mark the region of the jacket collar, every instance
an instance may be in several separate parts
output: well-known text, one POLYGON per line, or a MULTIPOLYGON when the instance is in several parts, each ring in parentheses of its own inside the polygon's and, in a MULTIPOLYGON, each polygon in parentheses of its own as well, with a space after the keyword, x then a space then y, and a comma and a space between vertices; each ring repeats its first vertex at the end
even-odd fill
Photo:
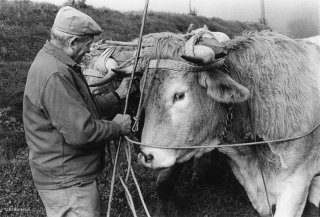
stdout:
POLYGON ((72 68, 76 68, 80 67, 77 63, 62 50, 58 48, 49 41, 46 41, 46 43, 43 48, 44 51, 52 55, 58 59, 63 63, 71 67, 72 68))

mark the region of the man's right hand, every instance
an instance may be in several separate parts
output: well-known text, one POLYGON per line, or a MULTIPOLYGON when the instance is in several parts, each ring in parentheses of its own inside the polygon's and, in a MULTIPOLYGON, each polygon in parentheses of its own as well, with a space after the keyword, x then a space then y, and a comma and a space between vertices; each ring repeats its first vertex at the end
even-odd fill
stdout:
POLYGON ((130 133, 131 127, 131 117, 128 115, 117 114, 113 120, 115 122, 119 124, 120 126, 120 135, 125 135, 130 133))

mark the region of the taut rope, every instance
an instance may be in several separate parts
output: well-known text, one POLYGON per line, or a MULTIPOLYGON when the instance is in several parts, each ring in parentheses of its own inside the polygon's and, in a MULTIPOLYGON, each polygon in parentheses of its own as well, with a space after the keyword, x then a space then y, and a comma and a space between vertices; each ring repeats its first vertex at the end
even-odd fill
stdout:
MULTIPOLYGON (((131 166, 131 150, 129 145, 125 147, 128 164, 128 171, 127 173, 125 183, 119 173, 118 171, 117 173, 119 178, 124 188, 126 193, 126 197, 130 208, 134 216, 137 216, 131 194, 126 186, 126 183, 129 177, 129 169, 139 194, 139 196, 145 210, 146 216, 151 217, 145 203, 138 183, 134 174, 134 172, 131 166)), ((131 75, 131 79, 129 84, 129 88, 126 97, 124 112, 125 115, 127 111, 129 98, 130 90, 132 86, 132 82, 134 77, 134 73, 136 69, 138 61, 141 48, 143 32, 148 8, 149 0, 145 0, 145 4, 143 16, 140 33, 139 38, 138 46, 138 50, 136 56, 134 65, 134 69, 131 75)), ((121 136, 118 143, 118 146, 114 163, 110 192, 108 206, 107 217, 110 217, 112 198, 114 188, 115 176, 117 169, 117 162, 119 154, 120 147, 122 142, 123 142, 123 138, 121 136)))
POLYGON ((237 147, 246 146, 261 145, 271 143, 280 143, 287 142, 303 138, 309 135, 315 131, 320 126, 319 122, 315 127, 305 134, 299 136, 288 138, 282 139, 270 140, 254 142, 241 143, 227 144, 222 144, 222 142, 219 137, 213 140, 212 141, 212 145, 196 146, 181 147, 177 146, 167 147, 141 143, 142 142, 135 141, 126 136, 125 137, 126 140, 132 143, 140 146, 156 148, 163 149, 195 149, 208 148, 210 149, 228 147, 237 147))

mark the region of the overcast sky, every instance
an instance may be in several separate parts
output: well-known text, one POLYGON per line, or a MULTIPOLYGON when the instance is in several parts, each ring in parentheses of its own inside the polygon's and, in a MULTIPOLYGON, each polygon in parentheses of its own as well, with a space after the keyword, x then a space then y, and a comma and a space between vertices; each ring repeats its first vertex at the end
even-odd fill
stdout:
MULTIPOLYGON (((191 0, 192 7, 197 10, 199 15, 210 17, 219 17, 226 20, 255 21, 258 21, 260 14, 260 0, 191 0)), ((265 0, 266 16, 268 23, 274 30, 285 33, 286 31, 287 22, 295 16, 313 16, 313 19, 317 19, 320 26, 320 0, 265 0), (308 8, 313 11, 312 13, 304 8, 308 8)), ((145 0, 87 0, 87 4, 97 7, 105 7, 116 10, 123 11, 132 11, 143 10, 145 2, 145 0)), ((149 10, 180 13, 188 13, 189 9, 189 0, 149 0, 149 10)), ((61 6, 67 0, 32 0, 39 2, 47 2, 54 3, 61 6)))

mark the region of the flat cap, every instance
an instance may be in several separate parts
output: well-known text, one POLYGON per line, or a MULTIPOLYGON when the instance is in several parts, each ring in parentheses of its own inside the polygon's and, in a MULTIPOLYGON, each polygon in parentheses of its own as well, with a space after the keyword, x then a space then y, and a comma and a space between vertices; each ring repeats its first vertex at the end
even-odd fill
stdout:
POLYGON ((69 6, 64 6, 59 10, 57 14, 54 22, 53 27, 54 28, 62 32, 74 35, 97 35, 101 33, 102 31, 101 27, 89 16, 82 12, 76 9, 69 6))

